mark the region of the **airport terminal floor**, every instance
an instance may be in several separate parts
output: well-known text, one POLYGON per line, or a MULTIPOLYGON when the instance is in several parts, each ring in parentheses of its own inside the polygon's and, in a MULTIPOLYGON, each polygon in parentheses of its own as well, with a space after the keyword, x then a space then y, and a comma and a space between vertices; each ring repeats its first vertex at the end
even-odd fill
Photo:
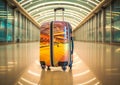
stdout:
POLYGON ((120 85, 120 0, 0 0, 0 85, 120 85), (68 64, 67 68, 63 67, 68 64), (73 53, 72 51, 73 46, 74 47, 73 53), (45 65, 48 67, 44 69, 45 65), (72 52, 74 57, 72 58, 72 52), (56 67, 52 67, 53 64, 56 67), (49 67, 50 65, 50 70, 48 69, 49 67), (72 59, 73 59, 73 63, 72 64, 72 59), (62 65, 62 67, 59 66, 62 65))
POLYGON ((4 45, 0 46, 0 85, 120 85, 120 64, 119 60, 120 50, 120 46, 108 45, 96 43, 88 43, 76 41, 73 43, 75 43, 73 63, 72 71, 68 67, 66 71, 64 71, 60 68, 62 67, 50 67, 51 70, 50 71, 46 69, 44 70, 41 69, 39 61, 39 42, 25 43, 14 44, 4 45))

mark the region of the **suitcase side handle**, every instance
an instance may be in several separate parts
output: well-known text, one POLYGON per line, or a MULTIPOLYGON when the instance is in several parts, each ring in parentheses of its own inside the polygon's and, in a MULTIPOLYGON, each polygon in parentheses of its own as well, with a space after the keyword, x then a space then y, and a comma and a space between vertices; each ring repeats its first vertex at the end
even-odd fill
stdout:
POLYGON ((74 45, 73 38, 72 36, 71 38, 71 54, 73 54, 74 45))
POLYGON ((74 43, 72 33, 72 28, 70 28, 70 35, 71 41, 70 39, 71 43, 71 54, 73 54, 74 47, 74 43))

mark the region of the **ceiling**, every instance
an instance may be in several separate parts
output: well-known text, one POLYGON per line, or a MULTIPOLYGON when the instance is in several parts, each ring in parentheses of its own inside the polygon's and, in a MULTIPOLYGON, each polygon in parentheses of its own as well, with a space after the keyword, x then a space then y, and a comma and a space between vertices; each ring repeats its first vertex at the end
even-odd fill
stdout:
MULTIPOLYGON (((41 25, 41 24, 46 22, 53 21, 54 19, 54 8, 63 7, 65 9, 64 14, 64 21, 66 21, 70 23, 73 29, 89 14, 100 2, 102 0, 17 0, 26 11, 41 25)), ((62 20, 62 15, 61 11, 60 11, 56 12, 57 21, 58 20, 62 20)))

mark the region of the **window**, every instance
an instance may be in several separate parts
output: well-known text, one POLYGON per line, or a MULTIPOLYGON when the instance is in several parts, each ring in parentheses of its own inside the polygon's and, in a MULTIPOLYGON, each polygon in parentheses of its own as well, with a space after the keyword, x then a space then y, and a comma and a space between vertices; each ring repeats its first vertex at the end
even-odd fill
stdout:
POLYGON ((5 3, 6 2, 0 1, 0 42, 5 42, 6 40, 6 23, 5 25, 6 21, 7 13, 5 3))
POLYGON ((9 6, 8 8, 7 17, 7 39, 8 43, 9 41, 13 41, 13 8, 12 10, 9 6))
POLYGON ((118 0, 116 0, 112 5, 112 28, 113 38, 113 42, 120 42, 120 1, 118 0))
POLYGON ((111 17, 110 10, 110 6, 108 6, 105 10, 105 42, 110 42, 111 32, 111 17))

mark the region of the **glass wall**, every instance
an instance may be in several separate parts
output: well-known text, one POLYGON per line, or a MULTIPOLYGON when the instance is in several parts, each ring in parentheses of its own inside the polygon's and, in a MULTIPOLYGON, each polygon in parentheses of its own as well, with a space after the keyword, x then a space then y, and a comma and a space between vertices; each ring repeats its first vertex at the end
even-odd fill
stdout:
POLYGON ((7 21, 6 17, 7 19, 7 13, 6 9, 7 11, 6 6, 5 2, 4 2, 0 0, 0 42, 5 42, 6 40, 6 30, 7 26, 6 25, 6 19, 7 21))
POLYGON ((13 40, 13 9, 11 9, 8 5, 7 8, 7 42, 12 42, 13 40))
POLYGON ((96 34, 95 32, 96 37, 96 42, 100 41, 98 39, 98 29, 99 23, 98 16, 99 18, 98 13, 94 16, 97 17, 95 19, 96 25, 96 29, 95 27, 96 31, 95 30, 96 34))
POLYGON ((38 27, 36 26, 27 18, 21 13, 20 14, 19 10, 15 10, 5 2, 0 0, 0 43, 4 42, 2 43, 8 42, 6 43, 13 42, 22 42, 35 41, 39 41, 40 32, 38 31, 40 31, 38 27))
POLYGON ((110 40, 111 36, 111 19, 110 6, 108 6, 105 10, 105 17, 106 15, 105 20, 105 42, 110 42, 111 38, 110 40))
POLYGON ((113 4, 112 5, 112 26, 113 40, 111 41, 116 42, 120 42, 120 0, 115 0, 113 4))
POLYGON ((101 10, 98 14, 98 41, 101 42, 102 42, 102 24, 101 26, 102 22, 101 23, 102 16, 101 18, 102 13, 101 10))
POLYGON ((92 41, 95 41, 96 33, 96 24, 95 20, 96 22, 96 17, 93 17, 93 21, 92 26, 93 26, 92 35, 93 36, 92 41))
POLYGON ((19 23, 19 38, 18 38, 21 43, 22 41, 22 26, 23 28, 22 23, 23 25, 22 20, 22 14, 19 13, 19 21, 18 19, 19 23))
POLYGON ((89 30, 89 41, 92 41, 92 19, 90 19, 89 30))
POLYGON ((31 21, 27 20, 27 41, 30 41, 30 22, 31 21))
POLYGON ((26 20, 25 16, 22 15, 22 41, 25 42, 26 42, 26 20))
POLYGON ((14 24, 14 42, 17 42, 17 40, 19 36, 19 33, 18 35, 19 32, 18 33, 19 28, 19 26, 18 22, 19 24, 18 20, 19 16, 18 15, 19 12, 14 12, 15 17, 14 21, 15 19, 14 24))
POLYGON ((86 40, 84 41, 92 42, 90 41, 95 42, 93 41, 104 43, 119 43, 120 41, 120 0, 113 0, 110 4, 105 7, 101 8, 98 12, 94 14, 94 16, 90 18, 90 19, 85 22, 87 23, 85 23, 79 27, 74 31, 76 41, 77 40, 82 41, 86 40))

